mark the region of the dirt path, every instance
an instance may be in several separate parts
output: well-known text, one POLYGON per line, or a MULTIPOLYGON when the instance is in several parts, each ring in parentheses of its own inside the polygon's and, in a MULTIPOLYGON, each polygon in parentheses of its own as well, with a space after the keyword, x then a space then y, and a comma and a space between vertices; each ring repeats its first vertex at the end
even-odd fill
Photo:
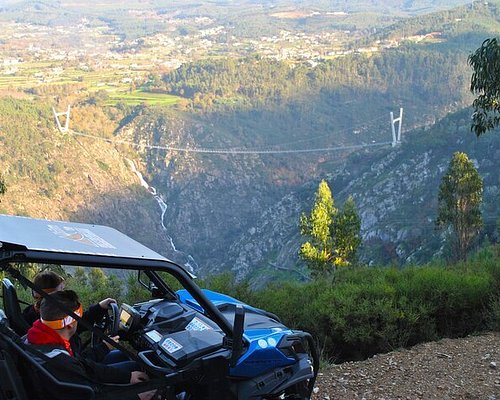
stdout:
POLYGON ((365 361, 345 363, 321 370, 312 400, 345 399, 376 399, 380 400, 399 399, 463 399, 500 400, 500 332, 476 336, 471 336, 459 339, 446 339, 436 342, 421 344, 409 349, 376 356, 365 361))

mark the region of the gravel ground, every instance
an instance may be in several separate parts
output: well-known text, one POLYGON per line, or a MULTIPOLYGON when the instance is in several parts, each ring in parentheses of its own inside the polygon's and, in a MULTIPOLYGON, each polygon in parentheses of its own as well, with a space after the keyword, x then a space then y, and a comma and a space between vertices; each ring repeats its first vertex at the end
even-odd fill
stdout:
POLYGON ((365 361, 344 363, 320 370, 314 391, 313 400, 353 399, 376 399, 380 400, 399 399, 463 399, 500 400, 500 332, 457 339, 447 339, 418 345, 412 348, 375 356, 365 361))

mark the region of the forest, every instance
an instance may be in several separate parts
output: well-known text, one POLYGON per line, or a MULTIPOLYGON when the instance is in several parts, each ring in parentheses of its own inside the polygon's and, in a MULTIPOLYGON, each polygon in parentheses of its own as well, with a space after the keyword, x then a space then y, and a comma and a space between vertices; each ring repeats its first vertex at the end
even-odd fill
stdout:
POLYGON ((411 127, 430 123, 428 115, 442 116, 450 110, 449 104, 456 110, 469 103, 471 98, 467 88, 469 69, 465 62, 467 55, 466 51, 436 51, 409 45, 398 49, 390 50, 368 56, 356 54, 322 62, 313 67, 308 63, 293 63, 257 57, 238 59, 209 60, 186 64, 176 70, 161 76, 152 76, 147 85, 147 90, 160 91, 187 98, 189 103, 181 102, 177 107, 192 112, 208 125, 215 123, 219 131, 228 132, 235 144, 242 140, 259 145, 293 141, 323 135, 322 139, 309 143, 316 146, 364 142, 388 138, 382 116, 401 107, 405 107, 405 126, 411 127), (357 129, 361 135, 353 134, 357 129))
POLYGON ((350 89, 354 92, 369 89, 375 92, 389 92, 397 87, 403 97, 412 93, 418 97, 432 97, 444 93, 456 94, 450 101, 460 100, 463 93, 463 81, 466 69, 463 62, 464 53, 424 50, 411 46, 404 49, 386 52, 368 57, 355 55, 324 62, 312 68, 308 63, 294 64, 255 57, 255 58, 236 60, 207 61, 185 65, 174 71, 163 76, 163 85, 160 89, 192 99, 195 106, 206 108, 213 104, 236 108, 239 103, 254 105, 279 105, 293 100, 300 95, 306 98, 323 93, 350 89))

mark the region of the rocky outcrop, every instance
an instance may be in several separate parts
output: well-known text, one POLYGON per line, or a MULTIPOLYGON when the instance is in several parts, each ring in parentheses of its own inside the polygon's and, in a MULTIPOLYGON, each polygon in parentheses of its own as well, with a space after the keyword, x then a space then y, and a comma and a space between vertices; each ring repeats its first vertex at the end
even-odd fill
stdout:
MULTIPOLYGON (((336 200, 341 204, 349 195, 353 195, 362 219, 363 245, 360 254, 362 261, 369 263, 395 262, 399 264, 428 261, 432 257, 443 253, 443 236, 433 228, 437 207, 437 197, 439 184, 454 151, 465 151, 476 163, 485 183, 484 199, 487 227, 492 225, 491 213, 498 198, 498 176, 495 172, 500 166, 494 150, 499 140, 495 137, 489 137, 478 143, 469 133, 466 125, 447 132, 443 127, 454 126, 452 115, 449 122, 444 121, 434 129, 414 131, 402 146, 354 155, 334 171, 323 170, 324 176, 330 181, 336 200), (359 159, 366 157, 366 163, 360 166, 359 159), (437 144, 432 145, 434 136, 437 144)), ((298 231, 298 221, 301 212, 310 210, 318 179, 295 188, 293 192, 288 193, 275 203, 265 208, 261 207, 262 212, 258 219, 249 219, 239 236, 233 240, 221 264, 241 278, 250 274, 257 268, 269 269, 295 267, 299 262, 297 254, 302 239, 298 231)))

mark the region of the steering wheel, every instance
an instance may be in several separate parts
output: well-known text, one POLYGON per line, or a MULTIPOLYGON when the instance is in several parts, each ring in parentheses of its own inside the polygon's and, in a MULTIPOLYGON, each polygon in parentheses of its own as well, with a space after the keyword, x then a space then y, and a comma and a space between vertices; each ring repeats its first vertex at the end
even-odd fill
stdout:
POLYGON ((106 313, 104 317, 103 328, 103 333, 111 337, 115 336, 118 334, 120 318, 119 320, 119 306, 115 303, 110 303, 106 313))
MULTIPOLYGON (((95 325, 95 327, 101 331, 110 338, 118 334, 119 326, 119 306, 115 303, 110 303, 108 307, 101 323, 95 325)), ((90 342, 93 349, 100 343, 102 343, 102 339, 97 335, 92 332, 90 342)), ((86 345, 83 346, 86 347, 86 345)))

